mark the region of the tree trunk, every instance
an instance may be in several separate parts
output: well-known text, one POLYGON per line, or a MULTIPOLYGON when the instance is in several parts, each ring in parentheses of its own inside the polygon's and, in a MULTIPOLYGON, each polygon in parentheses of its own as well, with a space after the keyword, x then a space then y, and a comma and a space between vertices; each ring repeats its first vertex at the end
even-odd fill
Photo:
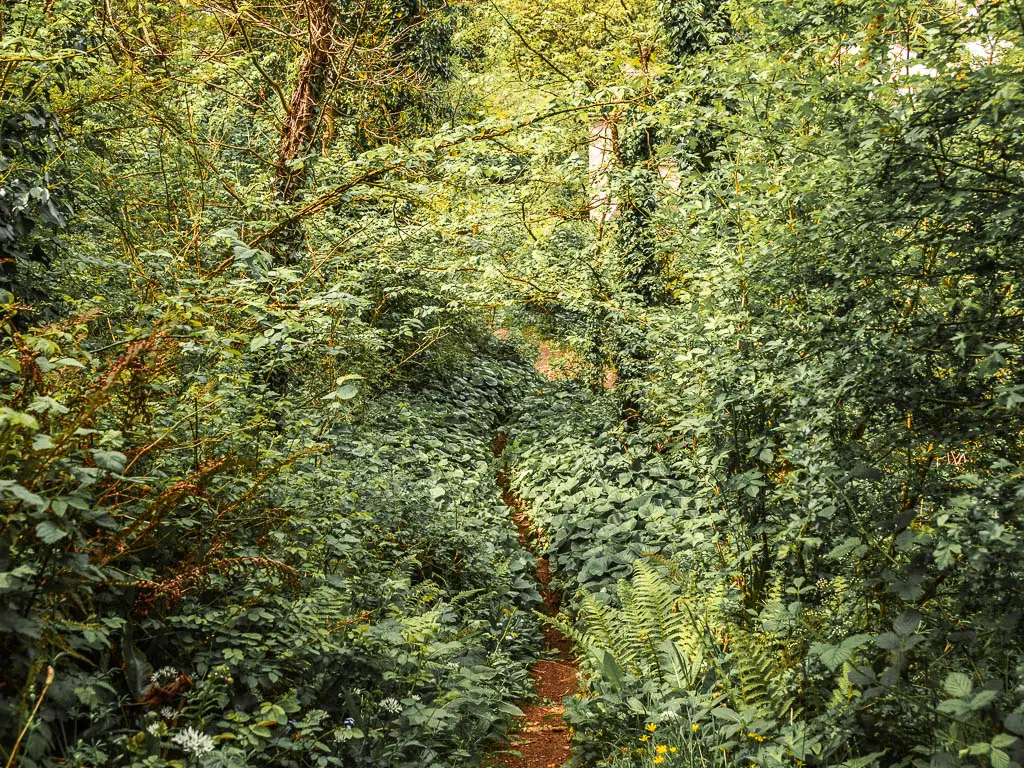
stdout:
POLYGON ((275 175, 275 190, 280 200, 291 201, 305 178, 304 167, 293 163, 310 147, 315 135, 315 126, 322 107, 320 100, 329 74, 332 56, 335 50, 334 35, 336 15, 332 0, 305 0, 303 7, 308 23, 309 44, 300 64, 297 82, 289 102, 278 150, 277 167, 275 175))

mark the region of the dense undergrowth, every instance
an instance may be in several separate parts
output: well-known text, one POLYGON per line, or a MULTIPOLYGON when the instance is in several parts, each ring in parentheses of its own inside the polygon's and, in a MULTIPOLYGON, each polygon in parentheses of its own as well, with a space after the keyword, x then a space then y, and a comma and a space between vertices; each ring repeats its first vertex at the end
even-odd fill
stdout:
MULTIPOLYGON (((579 646, 586 674, 583 693, 570 702, 567 717, 575 730, 578 765, 786 765, 953 764, 972 755, 1010 764, 1021 731, 1024 655, 1020 646, 1015 587, 992 593, 985 602, 965 602, 953 585, 983 565, 1014 580, 1015 559, 950 560, 943 554, 964 528, 951 509, 936 515, 935 522, 865 531, 859 517, 872 507, 821 510, 830 531, 820 537, 811 535, 808 508, 793 504, 798 492, 817 482, 822 496, 847 501, 860 487, 878 487, 883 477, 853 465, 842 481, 812 465, 776 479, 767 504, 772 511, 753 538, 744 532, 733 505, 749 493, 723 493, 731 481, 726 423, 715 455, 702 455, 661 428, 625 429, 617 418, 617 398, 563 385, 524 402, 507 452, 514 460, 513 486, 530 510, 568 600, 560 625, 579 646), (925 592, 921 585, 948 580, 950 586, 925 592)), ((979 481, 958 473, 962 486, 951 508, 964 510, 983 502, 969 496, 979 481)))
POLYGON ((467 765, 504 726, 530 688, 526 670, 538 642, 532 565, 496 493, 491 441, 515 391, 534 374, 510 357, 476 356, 436 386, 415 391, 401 388, 358 408, 339 424, 320 424, 320 438, 287 458, 251 455, 258 444, 235 443, 227 436, 195 465, 191 450, 154 452, 146 444, 174 429, 177 412, 151 413, 143 425, 131 424, 133 398, 172 384, 155 373, 148 348, 130 350, 106 370, 21 336, 39 354, 22 360, 35 374, 5 402, 4 460, 12 478, 3 483, 6 512, 2 587, 4 636, 3 740, 13 745, 20 723, 34 724, 21 747, 21 765, 53 765, 53 754, 75 765, 174 765, 190 754, 205 765, 467 765), (58 402, 48 394, 58 388, 83 394, 58 402))
POLYGON ((3 766, 475 766, 529 693, 527 669, 539 646, 536 584, 495 485, 494 434, 510 434, 502 466, 530 513, 566 598, 559 622, 580 650, 586 685, 568 707, 580 765, 1010 768, 1024 766, 1024 431, 1024 297, 1024 25, 1016 0, 786 0, 498 0, 481 4, 430 0, 44 0, 11 0, 0 7, 0 740, 3 766), (548 338, 567 360, 558 383, 537 379, 523 335, 548 338))

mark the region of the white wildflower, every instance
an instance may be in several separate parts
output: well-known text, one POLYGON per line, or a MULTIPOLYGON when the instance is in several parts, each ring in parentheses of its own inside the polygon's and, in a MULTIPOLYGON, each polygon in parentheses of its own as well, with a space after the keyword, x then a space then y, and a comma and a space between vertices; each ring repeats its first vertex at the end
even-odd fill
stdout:
POLYGON ((159 738, 166 733, 166 727, 164 723, 160 721, 153 721, 146 728, 146 730, 151 736, 159 738))
POLYGON ((388 697, 379 701, 379 707, 383 710, 392 714, 398 714, 402 712, 402 705, 395 697, 388 697))
POLYGON ((663 722, 668 721, 672 721, 678 718, 678 714, 676 712, 669 710, 665 710, 660 715, 660 720, 663 722))
POLYGON ((200 756, 208 753, 214 750, 214 742, 212 738, 206 734, 190 726, 184 729, 176 736, 172 738, 172 742, 178 745, 186 752, 196 756, 200 756))
POLYGON ((177 677, 178 673, 176 669, 169 666, 165 666, 155 671, 150 675, 149 679, 152 684, 156 686, 162 686, 174 681, 177 677))
POLYGON ((160 716, 168 720, 173 719, 177 716, 177 711, 173 707, 167 706, 163 706, 160 711, 160 716))

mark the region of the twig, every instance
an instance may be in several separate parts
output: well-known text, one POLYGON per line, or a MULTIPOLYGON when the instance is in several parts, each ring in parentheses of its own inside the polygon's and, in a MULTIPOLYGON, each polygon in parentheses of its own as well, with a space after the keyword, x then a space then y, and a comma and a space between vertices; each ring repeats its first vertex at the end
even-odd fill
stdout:
POLYGON ((52 666, 47 666, 47 676, 42 690, 28 719, 20 733, 13 747, 10 755, 4 768, 11 768, 18 752, 21 743, 40 707, 42 701, 54 679, 54 670, 52 666))
POLYGON ((527 49, 536 56, 553 71, 570 83, 574 82, 573 78, 568 75, 553 63, 550 59, 530 45, 524 36, 509 20, 501 11, 496 4, 492 3, 493 8, 499 16, 509 28, 520 40, 527 49))
MULTIPOLYGON (((249 244, 254 247, 265 240, 306 217, 320 212, 329 207, 347 191, 358 185, 368 182, 376 181, 392 171, 407 167, 407 161, 399 161, 390 163, 359 175, 335 187, 255 237, 249 244)), ((499 130, 489 132, 485 130, 478 134, 470 134, 426 148, 426 152, 435 152, 451 148, 472 141, 483 141, 506 135, 556 116, 608 106, 632 104, 637 100, 631 99, 622 99, 553 109, 499 130)))

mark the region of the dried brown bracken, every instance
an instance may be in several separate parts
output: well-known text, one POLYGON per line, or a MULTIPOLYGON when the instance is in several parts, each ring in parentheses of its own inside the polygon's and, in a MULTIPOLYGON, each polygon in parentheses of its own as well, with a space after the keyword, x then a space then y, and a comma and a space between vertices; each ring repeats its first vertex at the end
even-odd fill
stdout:
POLYGON ((135 602, 135 614, 146 615, 157 602, 166 610, 178 604, 189 593, 205 588, 209 585, 214 574, 225 576, 235 574, 247 575, 250 570, 261 570, 266 577, 276 575, 291 588, 297 590, 299 585, 298 575, 295 569, 286 564, 269 558, 248 556, 244 557, 225 558, 201 565, 185 569, 160 582, 140 582, 141 593, 135 602))
POLYGON ((191 678, 183 672, 179 672, 176 678, 171 682, 165 685, 151 685, 143 697, 139 700, 140 704, 152 706, 161 706, 167 704, 182 695, 192 687, 193 682, 191 678))

